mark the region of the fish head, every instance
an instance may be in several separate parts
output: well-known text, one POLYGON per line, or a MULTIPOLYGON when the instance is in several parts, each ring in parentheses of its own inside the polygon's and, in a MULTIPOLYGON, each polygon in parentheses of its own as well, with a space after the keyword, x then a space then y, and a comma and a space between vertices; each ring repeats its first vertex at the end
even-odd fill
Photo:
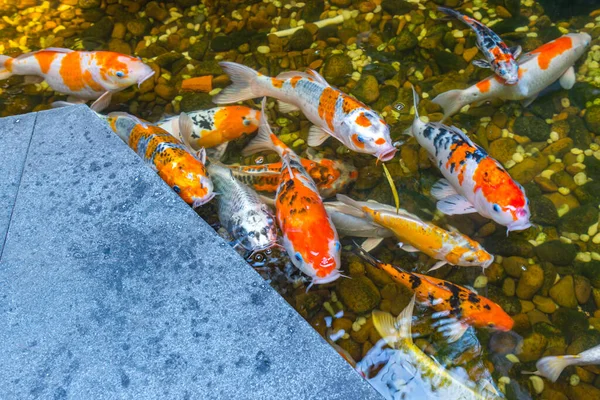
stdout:
POLYGON ((186 154, 182 157, 175 159, 159 170, 159 175, 186 203, 190 204, 195 208, 207 203, 215 196, 214 189, 212 181, 208 178, 205 166, 198 160, 190 154, 186 154))
POLYGON ((101 75, 104 87, 109 90, 120 90, 136 84, 139 86, 145 81, 154 75, 155 71, 149 66, 144 63, 138 58, 116 53, 112 53, 111 57, 107 56, 98 60, 101 75))
POLYGON ((500 60, 492 64, 495 72, 503 79, 505 84, 509 85, 513 85, 518 83, 519 77, 519 66, 515 59, 510 54, 504 59, 500 60))
POLYGON ((349 148, 357 152, 371 154, 383 162, 391 160, 394 156, 397 150, 393 145, 391 140, 389 127, 381 117, 371 109, 360 107, 349 113, 342 123, 344 129, 349 138, 347 145, 349 148))
POLYGON ((522 186, 511 178, 507 171, 495 160, 489 157, 485 157, 480 162, 473 176, 475 182, 476 200, 476 209, 483 210, 482 214, 492 219, 496 222, 501 225, 507 226, 509 230, 524 230, 531 226, 530 219, 529 201, 522 186))
POLYGON ((262 251, 270 248, 276 244, 277 240, 277 230, 274 218, 269 208, 265 206, 258 212, 247 213, 244 218, 240 218, 233 229, 232 235, 240 244, 243 248, 249 251, 262 251))
MULTIPOLYGON (((292 262, 302 271, 312 277, 312 283, 319 284, 323 284, 333 282, 341 276, 339 270, 341 264, 340 260, 341 244, 336 236, 330 240, 322 240, 325 238, 319 238, 313 235, 314 239, 306 249, 297 249, 292 253, 288 252, 291 256, 292 262)), ((284 245, 286 241, 284 237, 284 245)))
POLYGON ((329 198, 342 191, 358 178, 358 171, 354 165, 349 163, 338 160, 333 160, 324 158, 317 154, 316 150, 310 147, 307 151, 307 156, 311 162, 302 162, 305 168, 318 185, 320 194, 324 198, 329 198))
POLYGON ((448 260, 452 261, 453 264, 467 267, 471 266, 475 267, 476 266, 481 267, 484 269, 488 267, 492 264, 494 257, 484 249, 483 249, 479 243, 458 233, 454 234, 460 235, 463 242, 462 244, 457 246, 451 250, 446 257, 448 260))
POLYGON ((470 323, 479 328, 486 328, 503 331, 510 331, 514 325, 514 320, 496 303, 482 296, 477 296, 478 311, 474 312, 468 319, 470 323))

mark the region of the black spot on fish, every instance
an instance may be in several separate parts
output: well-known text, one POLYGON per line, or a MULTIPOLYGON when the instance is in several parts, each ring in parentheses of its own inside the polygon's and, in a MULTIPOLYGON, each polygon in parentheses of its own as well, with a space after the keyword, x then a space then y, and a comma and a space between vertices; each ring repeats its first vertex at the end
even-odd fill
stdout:
POLYGON ((491 310, 491 307, 487 304, 486 304, 482 307, 485 309, 489 311, 491 310))
POLYGON ((476 304, 480 302, 480 299, 478 295, 472 292, 470 292, 468 296, 468 300, 473 303, 476 304))
POLYGON ((409 280, 410 284, 411 282, 411 287, 413 290, 420 286, 421 284, 422 283, 420 278, 414 275, 410 275, 409 280))

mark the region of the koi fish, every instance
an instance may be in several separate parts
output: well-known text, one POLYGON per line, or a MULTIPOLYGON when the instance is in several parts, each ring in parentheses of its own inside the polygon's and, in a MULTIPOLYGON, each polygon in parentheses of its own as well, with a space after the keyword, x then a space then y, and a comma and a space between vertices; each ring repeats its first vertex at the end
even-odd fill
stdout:
POLYGON ((537 370, 534 374, 542 376, 553 382, 557 380, 564 369, 569 366, 580 365, 595 365, 600 364, 600 345, 599 345, 582 352, 577 355, 547 356, 538 360, 536 364, 537 370))
POLYGON ((406 271, 396 266, 380 262, 358 246, 358 254, 369 263, 388 273, 394 281, 414 291, 417 299, 420 303, 435 310, 434 318, 448 318, 447 320, 438 322, 438 326, 442 326, 441 331, 448 337, 451 342, 458 340, 471 325, 477 328, 490 328, 502 331, 510 331, 514 325, 514 321, 499 305, 469 289, 455 284, 451 282, 416 273, 406 271))
POLYGON ((481 215, 507 227, 507 232, 526 229, 531 226, 530 219, 529 201, 522 186, 512 178, 499 162, 489 156, 482 148, 471 141, 460 129, 437 123, 425 123, 420 120, 417 109, 419 98, 413 86, 415 116, 412 126, 407 133, 415 137, 421 146, 427 150, 444 177, 432 187, 431 194, 438 200, 437 205, 438 210, 447 215, 467 214, 477 212, 481 215))
POLYGON ((475 19, 462 14, 452 9, 442 7, 438 7, 439 11, 460 20, 469 26, 476 33, 477 46, 484 55, 487 60, 474 60, 473 64, 482 68, 489 68, 508 85, 513 85, 517 83, 519 79, 519 67, 516 60, 521 53, 521 46, 510 48, 504 43, 500 37, 489 28, 475 19))
POLYGON ((213 185, 207 174, 205 166, 205 152, 199 152, 198 157, 188 152, 186 146, 163 129, 148 123, 126 113, 114 112, 103 118, 107 121, 113 131, 141 157, 185 202, 196 208, 210 201, 214 196, 213 185))
POLYGON ((67 105, 71 103, 91 100, 95 100, 91 107, 95 111, 99 112, 109 105, 113 93, 120 91, 136 83, 139 85, 154 75, 153 69, 137 58, 122 54, 108 51, 77 51, 61 48, 49 48, 43 50, 27 53, 14 58, 0 55, 0 80, 8 78, 13 75, 37 76, 44 79, 54 91, 70 95, 67 102, 59 102, 55 105, 67 105))
POLYGON ((444 118, 454 114, 466 105, 475 102, 482 102, 497 98, 504 100, 523 100, 523 105, 526 107, 534 101, 540 92, 558 79, 561 86, 565 89, 571 89, 575 83, 576 79, 573 65, 585 52, 591 42, 591 37, 586 33, 571 33, 560 37, 520 57, 518 61, 519 67, 519 80, 517 84, 509 85, 501 78, 495 75, 491 76, 464 90, 451 90, 439 95, 432 101, 441 106, 444 111, 444 118))
POLYGON ((349 213, 353 211, 355 216, 365 218, 391 231, 400 240, 399 247, 403 250, 409 252, 423 252, 434 259, 439 260, 428 272, 435 270, 446 264, 468 267, 475 266, 486 268, 493 262, 494 257, 487 252, 479 243, 456 231, 448 231, 431 223, 423 221, 418 217, 402 209, 398 211, 393 207, 375 202, 359 202, 339 193, 337 199, 352 209, 349 213))
POLYGON ((287 112, 301 110, 314 125, 310 128, 307 144, 312 147, 321 145, 328 137, 333 136, 351 150, 361 153, 372 154, 382 161, 388 161, 393 158, 397 150, 392 144, 389 129, 384 120, 374 111, 362 103, 328 84, 326 80, 315 71, 308 69, 305 73, 293 71, 285 72, 274 78, 263 75, 246 66, 230 62, 220 62, 219 64, 232 80, 233 84, 222 91, 213 98, 213 102, 217 104, 233 103, 263 96, 278 98, 280 111, 287 112))
POLYGON ((274 246, 277 241, 277 229, 275 223, 275 218, 269 207, 262 202, 255 191, 236 180, 229 169, 218 163, 212 162, 207 167, 209 175, 218 193, 217 202, 219 220, 235 240, 245 249, 252 252, 265 250, 274 246))
MULTIPOLYGON (((312 149, 308 149, 307 154, 308 158, 300 158, 301 164, 315 182, 320 194, 324 198, 331 197, 347 188, 352 182, 356 181, 358 174, 357 169, 351 164, 336 160, 326 159, 320 156, 312 149)), ((228 165, 235 177, 246 184, 261 192, 275 192, 279 184, 279 178, 282 162, 248 166, 235 165, 228 165)))
POLYGON ((276 136, 272 132, 266 119, 265 111, 266 97, 262 102, 261 116, 258 134, 241 153, 245 155, 268 150, 277 151, 282 161, 279 184, 275 199, 276 217, 283 236, 283 244, 293 264, 312 279, 312 284, 322 284, 332 282, 340 277, 340 255, 341 247, 336 230, 324 207, 316 185, 302 165, 299 157, 276 136))
POLYGON ((426 354, 413 342, 411 328, 415 303, 414 295, 406 308, 395 318, 389 313, 376 310, 372 313, 373 323, 375 328, 382 338, 357 365, 357 371, 365 377, 372 367, 385 362, 385 366, 374 377, 366 379, 385 399, 403 399, 407 398, 432 399, 451 399, 472 400, 497 399, 502 397, 488 389, 490 383, 486 381, 480 384, 481 390, 471 380, 456 376, 426 354), (382 348, 385 344, 390 345, 389 349, 382 348))
POLYGON ((188 142, 192 150, 198 150, 202 148, 209 148, 218 147, 221 154, 225 152, 228 142, 252 133, 257 130, 260 116, 260 112, 251 108, 242 106, 228 106, 196 111, 187 113, 193 121, 193 129, 186 138, 182 138, 179 126, 179 116, 170 117, 158 122, 157 125, 165 130, 183 142, 188 142))

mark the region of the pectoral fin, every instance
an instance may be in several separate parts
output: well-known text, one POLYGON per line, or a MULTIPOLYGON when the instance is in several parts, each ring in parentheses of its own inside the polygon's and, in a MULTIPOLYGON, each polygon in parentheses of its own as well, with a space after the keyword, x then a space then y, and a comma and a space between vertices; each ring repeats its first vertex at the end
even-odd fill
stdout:
POLYGON ((515 60, 521 55, 522 51, 522 47, 519 45, 517 46, 512 47, 508 50, 512 53, 513 57, 515 60))
POLYGON ((228 145, 228 142, 218 145, 218 146, 207 149, 206 150, 207 156, 212 160, 218 160, 220 161, 225 153, 228 145))
POLYGON ((404 251, 409 252, 419 252, 420 250, 410 245, 409 245, 399 242, 398 245, 398 247, 404 251))
POLYGON ((469 325, 465 323, 460 321, 453 317, 443 317, 438 321, 431 325, 437 328, 438 333, 439 331, 443 336, 447 338, 448 342, 451 343, 455 342, 461 338, 469 327, 469 325))
POLYGON ((309 131, 307 142, 309 146, 313 147, 320 146, 326 140, 330 137, 329 133, 323 129, 315 125, 312 125, 309 131))
POLYGON ((563 74, 559 79, 559 82, 562 88, 569 90, 573 87, 576 81, 576 79, 575 72, 573 66, 570 66, 563 74))
POLYGON ((442 267, 447 264, 447 261, 439 261, 433 265, 427 272, 428 273, 429 273, 442 267))
POLYGON ((460 195, 456 194, 455 195, 449 196, 437 202, 437 209, 441 212, 447 215, 457 215, 474 213, 477 211, 474 207, 467 199, 460 195))
POLYGON ((288 103, 279 100, 277 101, 278 105, 279 111, 283 113, 289 113, 300 110, 300 108, 292 104, 288 103))
POLYGON ((482 68, 491 68, 491 66, 489 62, 485 60, 481 59, 477 59, 479 60, 473 60, 472 63, 475 66, 482 68))
POLYGON ((384 239, 385 238, 367 238, 366 240, 362 242, 361 246, 365 251, 369 252, 375 249, 384 239))
POLYGON ((456 190, 452 187, 448 180, 444 179, 440 179, 433 185, 430 192, 432 196, 438 200, 440 200, 453 195, 457 194, 456 190))
POLYGON ((108 91, 107 91, 94 101, 90 107, 93 111, 100 112, 108 107, 110 104, 112 96, 112 92, 108 91))

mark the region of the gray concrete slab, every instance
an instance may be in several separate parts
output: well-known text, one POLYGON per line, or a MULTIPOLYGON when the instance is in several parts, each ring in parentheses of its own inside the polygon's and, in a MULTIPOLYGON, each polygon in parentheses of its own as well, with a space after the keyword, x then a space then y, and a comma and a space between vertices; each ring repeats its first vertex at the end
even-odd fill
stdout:
POLYGON ((2 143, 2 157, 0 157, 0 256, 2 253, 5 240, 24 166, 26 157, 33 131, 36 114, 23 115, 5 118, 0 118, 0 139, 2 143))
POLYGON ((0 264, 0 399, 203 399, 211 398, 270 399, 358 399, 379 398, 375 391, 352 370, 318 334, 136 156, 85 107, 79 106, 39 113, 0 264))

